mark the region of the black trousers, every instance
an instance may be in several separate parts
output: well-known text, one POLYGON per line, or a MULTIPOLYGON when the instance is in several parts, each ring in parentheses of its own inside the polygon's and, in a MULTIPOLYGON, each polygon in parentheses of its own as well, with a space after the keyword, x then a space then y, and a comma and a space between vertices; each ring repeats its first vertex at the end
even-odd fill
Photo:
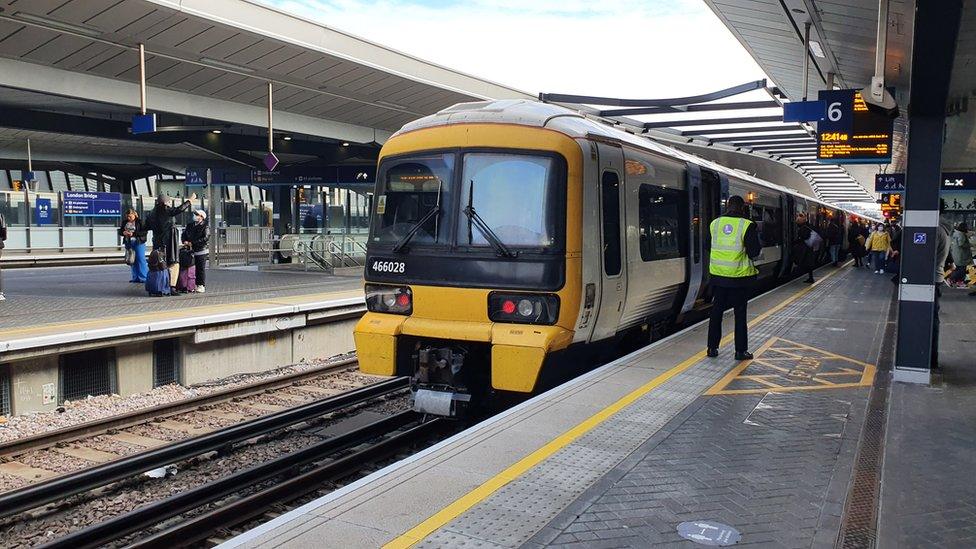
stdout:
POLYGON ((735 326, 735 351, 739 353, 748 351, 747 305, 749 293, 749 288, 730 288, 718 286, 713 286, 713 304, 710 313, 708 336, 708 348, 718 348, 722 337, 722 321, 723 313, 729 308, 734 308, 735 326))
POLYGON ((194 255, 195 269, 195 275, 196 285, 205 286, 206 282, 206 271, 207 255, 194 255))

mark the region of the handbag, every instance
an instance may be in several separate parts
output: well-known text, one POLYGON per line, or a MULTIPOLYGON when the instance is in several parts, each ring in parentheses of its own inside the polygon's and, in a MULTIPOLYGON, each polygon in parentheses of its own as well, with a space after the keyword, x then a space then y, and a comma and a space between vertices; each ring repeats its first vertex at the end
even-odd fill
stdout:
POLYGON ((815 230, 811 229, 809 237, 805 240, 805 244, 811 249, 815 251, 820 250, 823 243, 823 239, 815 230))
POLYGON ((131 246, 126 248, 125 257, 125 264, 129 266, 135 265, 137 260, 135 248, 131 246))

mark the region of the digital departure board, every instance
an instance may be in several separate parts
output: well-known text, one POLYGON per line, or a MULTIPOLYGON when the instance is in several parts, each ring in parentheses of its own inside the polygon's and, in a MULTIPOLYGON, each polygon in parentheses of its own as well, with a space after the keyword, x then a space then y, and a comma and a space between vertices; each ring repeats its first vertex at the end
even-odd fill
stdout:
POLYGON ((818 148, 817 159, 825 163, 888 163, 891 159, 893 120, 885 115, 869 110, 858 90, 851 89, 823 91, 819 92, 819 100, 824 101, 827 107, 825 119, 817 123, 818 148))

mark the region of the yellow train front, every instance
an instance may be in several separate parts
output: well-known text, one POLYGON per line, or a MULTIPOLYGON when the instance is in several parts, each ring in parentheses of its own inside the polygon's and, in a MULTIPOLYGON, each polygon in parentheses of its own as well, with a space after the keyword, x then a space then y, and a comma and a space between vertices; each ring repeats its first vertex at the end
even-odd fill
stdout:
POLYGON ((413 375, 415 408, 440 415, 454 415, 488 396, 490 390, 531 393, 548 354, 570 345, 579 311, 581 244, 580 226, 566 221, 580 218, 580 147, 573 139, 553 131, 493 123, 452 123, 443 119, 424 126, 425 119, 404 128, 384 145, 380 158, 365 274, 368 311, 354 331, 361 371, 376 375, 413 375))
POLYGON ((654 334, 690 312, 699 313, 708 307, 707 260, 703 231, 731 193, 746 197, 764 243, 759 279, 772 282, 788 273, 794 214, 804 211, 816 224, 843 213, 797 193, 611 127, 560 107, 526 100, 460 104, 410 124, 390 138, 381 151, 373 203, 365 276, 368 313, 359 321, 354 334, 361 371, 372 374, 412 376, 415 410, 446 416, 457 415, 475 405, 531 394, 578 373, 596 358, 650 341, 654 334))

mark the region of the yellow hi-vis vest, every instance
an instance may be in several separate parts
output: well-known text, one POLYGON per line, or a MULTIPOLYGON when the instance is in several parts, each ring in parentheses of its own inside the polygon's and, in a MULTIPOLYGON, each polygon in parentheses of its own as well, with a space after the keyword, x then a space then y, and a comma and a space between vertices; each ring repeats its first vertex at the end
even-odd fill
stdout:
POLYGON ((710 226, 711 244, 709 271, 711 275, 733 278, 755 276, 758 272, 748 255, 744 243, 744 234, 753 221, 743 218, 722 216, 712 221, 710 226))

